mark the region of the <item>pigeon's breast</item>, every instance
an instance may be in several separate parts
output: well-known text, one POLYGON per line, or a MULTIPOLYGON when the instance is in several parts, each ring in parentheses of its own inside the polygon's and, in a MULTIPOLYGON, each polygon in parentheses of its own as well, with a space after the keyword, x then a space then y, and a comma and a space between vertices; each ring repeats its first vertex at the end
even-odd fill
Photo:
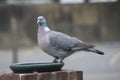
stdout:
POLYGON ((49 44, 49 40, 47 34, 46 33, 38 32, 37 37, 38 35, 38 44, 41 49, 46 52, 48 44, 49 44))

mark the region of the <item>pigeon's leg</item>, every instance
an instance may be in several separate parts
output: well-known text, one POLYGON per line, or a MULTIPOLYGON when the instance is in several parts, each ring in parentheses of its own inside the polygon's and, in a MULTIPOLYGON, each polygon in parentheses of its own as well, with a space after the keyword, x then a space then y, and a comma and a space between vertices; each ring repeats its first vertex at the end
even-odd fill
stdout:
POLYGON ((63 59, 57 59, 57 63, 63 63, 63 59))
POLYGON ((54 63, 64 63, 63 60, 63 59, 56 58, 51 62, 54 63))
POLYGON ((61 60, 60 58, 60 63, 64 63, 62 58, 61 60))
POLYGON ((58 63, 58 61, 56 61, 60 58, 56 57, 52 62, 53 63, 58 63))

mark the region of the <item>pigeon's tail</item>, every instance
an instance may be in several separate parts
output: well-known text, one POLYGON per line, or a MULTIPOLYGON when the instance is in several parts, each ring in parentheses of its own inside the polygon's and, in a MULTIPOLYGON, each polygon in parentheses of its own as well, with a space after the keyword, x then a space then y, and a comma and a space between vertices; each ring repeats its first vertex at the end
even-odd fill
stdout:
POLYGON ((96 53, 102 55, 104 55, 104 52, 101 51, 94 48, 86 48, 88 49, 84 49, 87 51, 96 53))

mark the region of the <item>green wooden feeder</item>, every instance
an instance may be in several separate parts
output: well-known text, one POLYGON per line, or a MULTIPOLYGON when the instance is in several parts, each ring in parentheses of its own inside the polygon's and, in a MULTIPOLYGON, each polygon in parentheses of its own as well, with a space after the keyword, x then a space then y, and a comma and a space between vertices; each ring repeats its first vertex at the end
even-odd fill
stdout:
POLYGON ((15 73, 25 73, 38 72, 48 72, 57 71, 61 71, 61 69, 64 65, 64 63, 52 63, 46 62, 48 63, 16 63, 11 65, 10 67, 13 71, 15 73))

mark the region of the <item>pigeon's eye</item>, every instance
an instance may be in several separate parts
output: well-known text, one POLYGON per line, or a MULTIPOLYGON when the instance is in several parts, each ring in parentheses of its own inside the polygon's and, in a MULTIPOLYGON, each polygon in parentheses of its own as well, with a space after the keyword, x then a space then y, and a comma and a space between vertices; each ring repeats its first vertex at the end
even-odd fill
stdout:
POLYGON ((38 19, 41 21, 44 19, 42 18, 38 19))

